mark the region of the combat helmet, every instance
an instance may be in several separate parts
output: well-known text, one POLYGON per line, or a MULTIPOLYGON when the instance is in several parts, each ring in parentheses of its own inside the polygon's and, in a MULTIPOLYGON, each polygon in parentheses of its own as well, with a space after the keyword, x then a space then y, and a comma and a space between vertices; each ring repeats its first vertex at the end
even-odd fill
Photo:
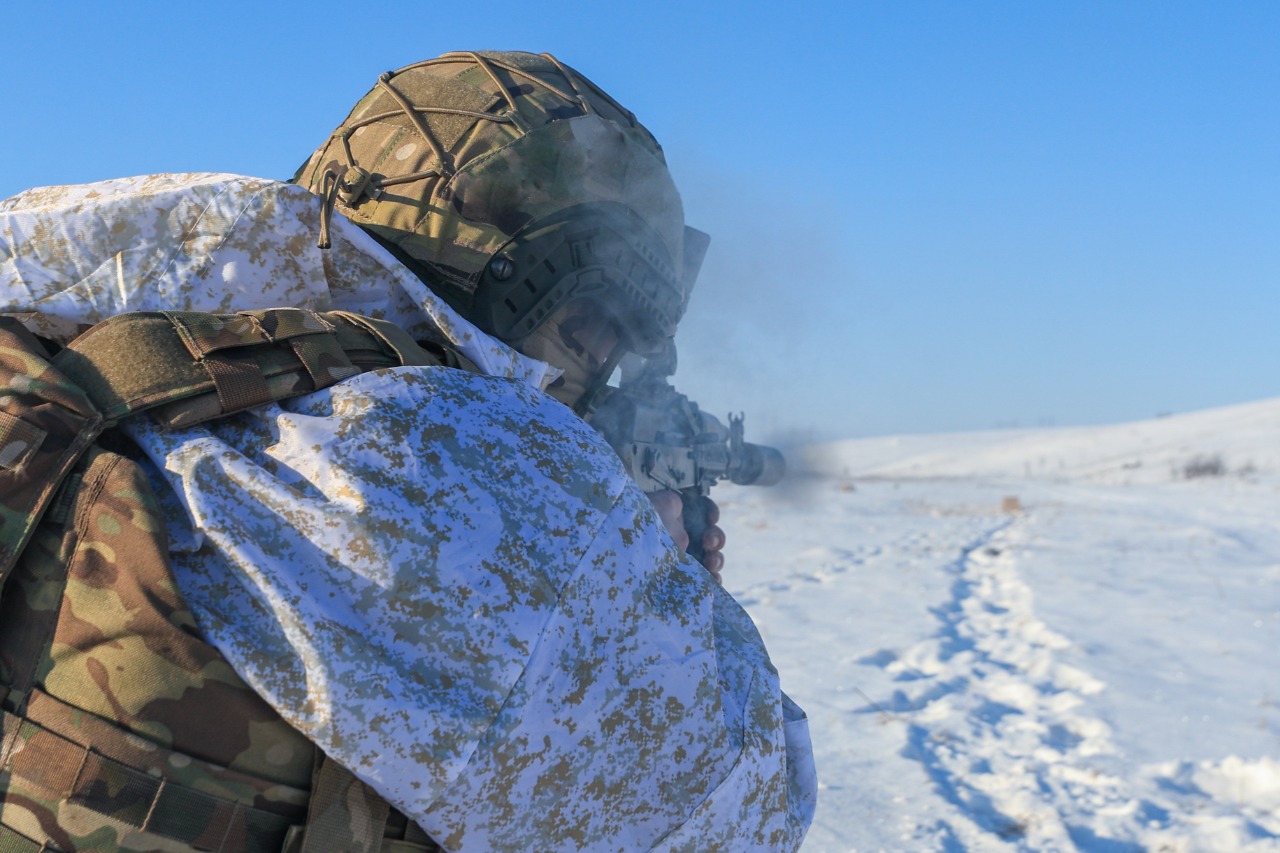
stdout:
POLYGON ((599 301, 613 315, 628 350, 658 351, 680 322, 706 241, 705 235, 684 227, 682 206, 659 144, 631 113, 583 76, 547 54, 479 51, 450 53, 385 74, 293 178, 375 236, 457 310, 484 331, 520 349, 540 326, 571 300, 588 297, 599 301))

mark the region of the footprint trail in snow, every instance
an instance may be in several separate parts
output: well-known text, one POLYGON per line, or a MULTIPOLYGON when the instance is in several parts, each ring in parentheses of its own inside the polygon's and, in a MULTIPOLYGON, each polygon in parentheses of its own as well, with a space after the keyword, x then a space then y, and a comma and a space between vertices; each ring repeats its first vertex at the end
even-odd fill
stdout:
POLYGON ((738 490, 725 500, 730 549, 726 582, 761 628, 787 689, 809 712, 819 771, 819 807, 803 853, 1078 851, 1089 853, 1280 853, 1280 748, 1280 715, 1268 613, 1280 610, 1268 578, 1280 579, 1280 534, 1269 535, 1274 514, 1255 492, 1205 503, 1193 492, 1135 492, 1061 482, 1021 488, 1022 513, 999 512, 1008 484, 958 479, 859 481, 856 490, 819 482, 810 500, 775 501, 766 491, 738 490), (1210 537, 1227 544, 1209 551, 1210 537))

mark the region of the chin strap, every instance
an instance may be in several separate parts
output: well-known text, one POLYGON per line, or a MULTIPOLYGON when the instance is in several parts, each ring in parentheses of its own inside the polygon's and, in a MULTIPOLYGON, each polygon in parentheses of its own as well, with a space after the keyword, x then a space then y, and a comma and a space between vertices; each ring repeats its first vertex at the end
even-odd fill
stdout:
POLYGON ((573 406, 575 413, 587 420, 601 399, 601 394, 621 360, 626 354, 625 348, 619 345, 597 372, 579 399, 573 406))

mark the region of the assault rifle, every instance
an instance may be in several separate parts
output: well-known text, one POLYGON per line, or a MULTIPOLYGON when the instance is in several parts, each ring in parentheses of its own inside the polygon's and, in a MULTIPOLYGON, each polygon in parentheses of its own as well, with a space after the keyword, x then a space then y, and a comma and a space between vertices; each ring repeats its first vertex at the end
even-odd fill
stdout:
POLYGON ((684 525, 690 536, 689 554, 703 561, 702 535, 708 526, 704 499, 719 480, 725 478, 739 485, 775 485, 785 474, 785 459, 778 449, 744 441, 743 415, 730 415, 728 427, 670 386, 669 378, 675 369, 675 348, 671 344, 661 356, 650 358, 628 355, 623 361, 620 385, 604 389, 602 399, 588 419, 592 426, 604 436, 644 493, 673 489, 682 496, 684 525))

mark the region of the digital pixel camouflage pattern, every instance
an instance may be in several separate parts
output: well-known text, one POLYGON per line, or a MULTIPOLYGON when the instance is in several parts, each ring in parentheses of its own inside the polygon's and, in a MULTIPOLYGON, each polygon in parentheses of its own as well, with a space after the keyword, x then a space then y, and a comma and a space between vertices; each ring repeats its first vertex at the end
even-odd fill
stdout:
MULTIPOLYGON (((121 496, 101 514, 69 512, 66 521, 90 547, 68 551, 68 533, 39 530, 2 602, 36 614, 0 623, 50 626, 48 660, 30 680, 28 723, 5 719, 5 760, 14 759, 3 820, 26 836, 60 803, 55 827, 72 849, 172 849, 118 826, 80 831, 81 818, 124 822, 174 812, 142 805, 189 791, 241 805, 226 822, 179 830, 251 839, 246 806, 268 815, 290 810, 306 760, 290 751, 286 772, 272 769, 274 711, 417 822, 447 849, 461 851, 572 847, 589 850, 785 850, 797 847, 812 814, 815 783, 803 715, 783 697, 758 635, 744 613, 698 566, 680 555, 607 446, 568 410, 534 390, 548 372, 478 334, 435 299, 415 309, 390 255, 369 240, 351 264, 370 274, 361 288, 333 287, 302 307, 341 307, 339 293, 415 327, 415 337, 457 339, 492 378, 421 366, 368 373, 322 391, 194 428, 165 432, 142 420, 128 421, 129 436, 148 456, 149 498, 134 462, 100 452, 85 474, 121 496), (84 743, 76 728, 118 718, 136 751, 101 769, 105 783, 83 793, 38 770, 30 744, 84 743), (140 568, 163 594, 116 592, 118 536, 160 525, 168 532, 171 575, 140 568), (186 731, 176 709, 205 692, 213 706, 260 726, 248 735, 186 731), (167 749, 200 770, 276 780, 267 793, 194 777, 167 779, 167 749), (120 675, 117 642, 143 656, 174 654, 196 677, 140 662, 141 681, 120 675), (58 554, 84 561, 56 599, 58 554), (266 718, 229 704, 240 695, 266 699, 266 718), (218 650, 209 663, 177 633, 218 650)), ((93 260, 84 243, 30 249, 32 239, 70 240, 78 219, 99 217, 95 189, 51 219, 61 230, 21 230, 31 211, 0 203, 0 308, 53 335, 124 310, 202 309, 199 286, 167 305, 152 280, 99 274, 116 256, 93 260), (84 259, 82 269, 53 273, 40 265, 70 258, 84 259)), ((256 266, 235 236, 256 233, 253 224, 223 228, 223 240, 198 251, 162 244, 153 251, 180 264, 198 256, 247 259, 246 266, 209 265, 226 285, 252 273, 258 298, 280 306, 293 279, 256 266)), ((218 189, 205 178, 166 179, 242 207, 253 183, 244 178, 218 189)), ((307 226, 278 221, 281 241, 307 226)), ((130 204, 117 186, 106 191, 112 203, 130 204)), ((16 655, 5 680, 21 684, 16 655)), ((4 648, 32 648, 35 640, 16 638, 4 648)), ((198 815, 228 814, 206 801, 198 815)), ((147 268, 162 280, 167 263, 147 268)))
POLYGON ((700 566, 679 554, 648 503, 598 436, 569 410, 525 385, 439 368, 402 368, 368 373, 322 391, 188 430, 167 433, 140 421, 125 427, 164 472, 168 492, 183 503, 169 511, 170 526, 190 525, 172 557, 177 577, 202 629, 264 698, 325 751, 389 799, 450 851, 520 850, 536 838, 583 850, 715 849, 784 851, 799 845, 813 803, 804 720, 781 696, 776 676, 751 621, 700 566))
POLYGON ((303 188, 274 181, 234 175, 197 173, 149 175, 81 185, 35 188, 0 202, 0 314, 14 315, 34 332, 64 345, 89 326, 130 311, 190 311, 220 313, 287 307, 320 311, 341 310, 394 323, 415 339, 433 341, 463 353, 484 373, 541 384, 558 375, 544 363, 529 359, 482 333, 456 313, 366 233, 341 216, 333 217, 330 249, 316 248, 322 202, 303 188))

